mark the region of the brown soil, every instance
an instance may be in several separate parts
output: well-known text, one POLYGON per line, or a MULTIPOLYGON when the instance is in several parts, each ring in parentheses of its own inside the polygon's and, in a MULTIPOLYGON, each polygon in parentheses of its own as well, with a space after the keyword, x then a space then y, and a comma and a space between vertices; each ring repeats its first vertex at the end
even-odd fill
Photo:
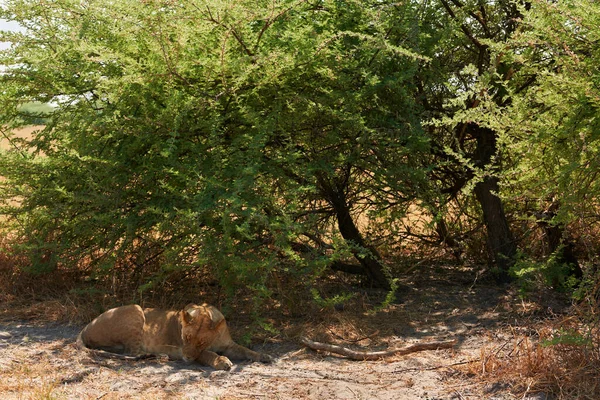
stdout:
MULTIPOLYGON (((26 127, 13 131, 12 137, 17 138, 24 139, 30 139, 35 131, 39 131, 45 127, 42 125, 38 125, 34 126, 30 126, 26 127)), ((4 150, 8 149, 12 147, 11 143, 3 133, 0 137, 0 149, 4 150)))

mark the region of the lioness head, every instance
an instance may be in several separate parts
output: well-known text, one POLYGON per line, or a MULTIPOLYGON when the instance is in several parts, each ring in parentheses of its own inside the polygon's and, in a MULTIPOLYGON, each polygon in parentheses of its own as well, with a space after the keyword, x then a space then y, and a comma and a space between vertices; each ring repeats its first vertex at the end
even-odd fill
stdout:
POLYGON ((200 306, 193 304, 188 304, 181 313, 181 329, 183 344, 183 358, 188 361, 195 360, 203 350, 207 349, 226 327, 225 319, 221 312, 214 307, 206 304, 200 306))

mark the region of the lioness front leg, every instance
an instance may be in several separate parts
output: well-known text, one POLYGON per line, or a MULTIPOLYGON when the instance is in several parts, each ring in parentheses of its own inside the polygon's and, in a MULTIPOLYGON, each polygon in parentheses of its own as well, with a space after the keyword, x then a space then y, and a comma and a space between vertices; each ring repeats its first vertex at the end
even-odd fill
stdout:
POLYGON ((219 356, 218 354, 208 350, 203 350, 200 354, 195 360, 201 364, 212 367, 217 370, 230 370, 233 364, 226 356, 219 356))
POLYGON ((249 360, 261 362, 265 363, 269 363, 273 362, 273 358, 266 354, 256 352, 238 344, 233 343, 223 350, 223 354, 229 358, 235 360, 249 360))

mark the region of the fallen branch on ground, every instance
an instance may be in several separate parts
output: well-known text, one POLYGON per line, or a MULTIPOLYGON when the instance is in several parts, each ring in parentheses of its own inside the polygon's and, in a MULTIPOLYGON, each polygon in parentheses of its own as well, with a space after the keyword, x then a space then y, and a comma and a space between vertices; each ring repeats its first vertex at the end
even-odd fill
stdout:
POLYGON ((375 360, 395 355, 405 355, 410 353, 428 350, 433 350, 451 348, 458 342, 456 340, 446 341, 438 341, 421 343, 417 343, 400 348, 390 350, 378 351, 366 351, 354 350, 339 346, 312 341, 306 338, 302 338, 300 343, 314 350, 326 351, 332 353, 342 355, 353 360, 358 360, 362 361, 369 360, 375 360))
POLYGON ((64 378, 59 382, 63 385, 65 385, 74 383, 78 383, 82 381, 89 375, 98 371, 98 368, 89 368, 87 369, 79 372, 64 378))

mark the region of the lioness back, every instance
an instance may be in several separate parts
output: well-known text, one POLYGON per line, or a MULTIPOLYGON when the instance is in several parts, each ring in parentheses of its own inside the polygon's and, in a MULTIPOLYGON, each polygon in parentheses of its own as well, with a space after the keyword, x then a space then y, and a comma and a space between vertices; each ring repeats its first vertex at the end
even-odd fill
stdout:
POLYGON ((88 324, 82 331, 80 335, 80 339, 86 347, 105 350, 116 353, 125 353, 135 355, 142 354, 142 348, 145 319, 144 313, 141 307, 137 305, 129 305, 111 309, 105 312, 88 324))
POLYGON ((167 311, 149 308, 143 309, 137 305, 129 305, 108 310, 95 319, 83 329, 78 338, 77 342, 80 347, 105 350, 114 353, 127 353, 135 356, 149 354, 166 354, 171 358, 197 362, 219 369, 228 369, 233 365, 228 358, 268 362, 272 361, 270 356, 252 351, 233 342, 223 315, 214 307, 205 304, 201 306, 190 304, 182 311, 167 311))

